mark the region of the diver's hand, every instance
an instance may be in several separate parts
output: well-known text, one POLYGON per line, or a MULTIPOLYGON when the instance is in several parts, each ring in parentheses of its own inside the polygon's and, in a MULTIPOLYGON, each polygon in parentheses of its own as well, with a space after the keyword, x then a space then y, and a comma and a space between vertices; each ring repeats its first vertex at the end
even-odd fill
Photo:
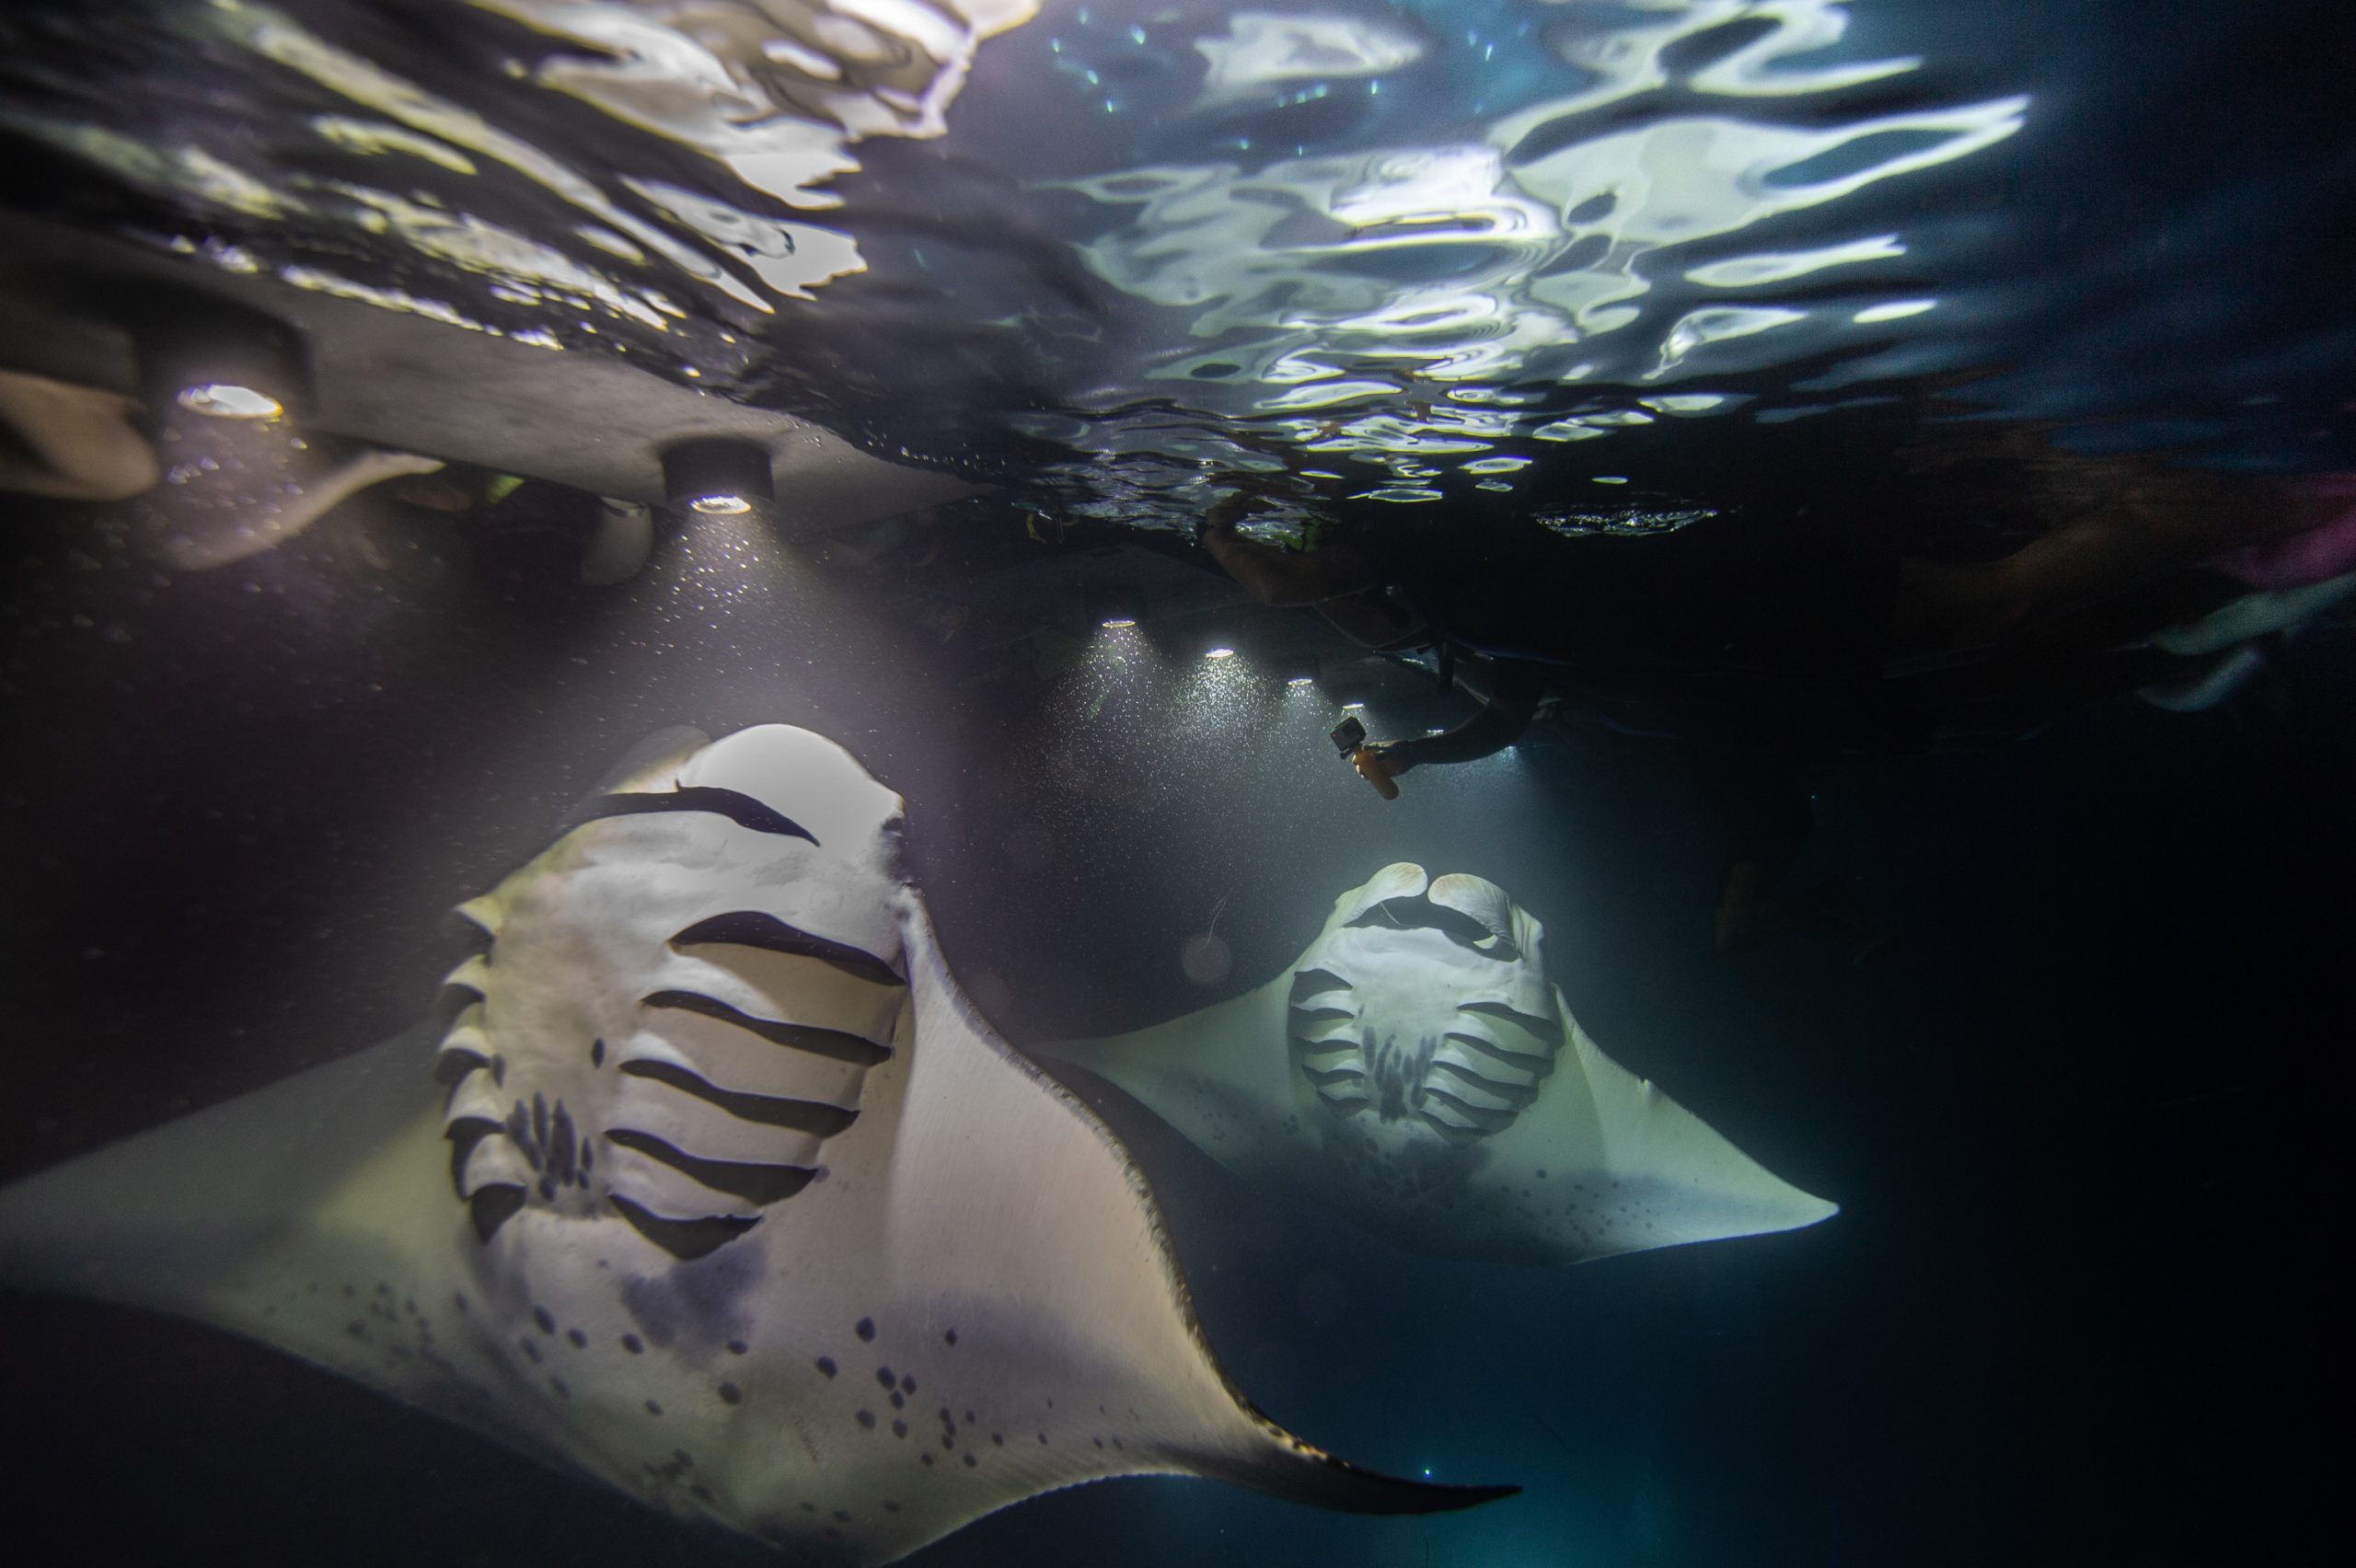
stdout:
POLYGON ((1406 770, 1408 766, 1403 759, 1386 758, 1381 746, 1361 745, 1353 752, 1350 758, 1353 767, 1387 800, 1397 800, 1400 791, 1394 780, 1398 774, 1406 770))
POLYGON ((1197 543, 1201 542, 1209 536, 1230 534, 1253 507, 1253 498, 1248 490, 1237 490, 1228 492, 1213 504, 1200 521, 1197 531, 1197 543))

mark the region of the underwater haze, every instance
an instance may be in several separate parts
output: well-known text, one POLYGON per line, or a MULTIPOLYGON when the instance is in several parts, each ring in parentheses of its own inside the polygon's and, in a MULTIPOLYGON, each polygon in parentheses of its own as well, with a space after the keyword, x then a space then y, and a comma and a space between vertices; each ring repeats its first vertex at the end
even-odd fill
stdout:
POLYGON ((927 1568, 1745 1568, 2274 1562, 2319 1528, 2342 1313, 2322 1274, 2344 1217, 2345 893, 2356 870, 2356 271, 2340 231, 2356 192, 2356 29, 2291 1, 1468 0, 7 0, 0 39, 0 985, 11 999, 0 1195, 0 1401, 10 1535, 56 1562, 629 1564, 908 1561, 927 1568), (528 1360, 410 1387, 200 1289, 299 1268, 196 1205, 278 1140, 304 1150, 251 1228, 293 1236, 327 1170, 387 1215, 426 1192, 462 1317, 513 1308, 528 1360), (973 1411, 876 1507, 770 1518, 764 1479, 890 1438, 904 1393, 866 1352, 878 1319, 1008 1390, 1141 1389, 1171 1402, 1152 1456, 999 1478, 973 1411), (556 1331, 604 1310, 498 1283, 569 1220, 700 1304, 714 1279, 761 1332, 696 1440, 610 1435, 573 1413, 674 1349, 631 1281, 622 1355, 556 1331), (179 325, 228 301, 304 340, 274 418, 214 419, 157 368, 179 325), (375 1090, 206 1143, 200 1113, 379 1048, 409 1075, 375 1090), (697 944, 776 954, 813 1009, 886 991, 869 1023, 766 1015, 697 944), (720 1085, 717 1020, 830 1077, 720 1085), (571 1042, 560 1074, 535 1029, 667 1008, 675 1036, 571 1042), (402 1195, 385 1106, 412 1091, 433 1123, 402 1195), (759 478, 683 467, 686 434, 749 448, 759 478), (809 1291, 872 1293, 825 1332, 792 1319, 809 1291), (773 896, 791 936, 709 932, 773 896), (694 1119, 646 1121, 650 1079, 699 1098, 694 1119), (101 1153, 154 1128, 192 1128, 166 1159, 101 1153), (987 1286, 927 1272, 964 1245, 987 1286), (923 1113, 929 1063, 964 1086, 923 1113))

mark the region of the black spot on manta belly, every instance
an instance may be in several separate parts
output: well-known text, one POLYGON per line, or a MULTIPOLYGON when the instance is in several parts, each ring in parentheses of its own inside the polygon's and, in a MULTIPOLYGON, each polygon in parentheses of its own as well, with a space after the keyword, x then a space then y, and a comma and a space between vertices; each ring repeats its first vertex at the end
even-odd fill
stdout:
POLYGON ((717 1386, 716 1391, 720 1399, 725 1403, 732 1405, 740 1403, 743 1397, 741 1389, 734 1383, 723 1381, 717 1386))
POLYGON ((872 1412, 862 1408, 857 1411, 855 1418, 860 1425, 863 1428, 872 1430, 875 1427, 877 1419, 872 1412))
POLYGON ((832 1378, 837 1375, 837 1366, 832 1357, 822 1355, 815 1359, 814 1366, 826 1378, 832 1378))
POLYGON ((872 1318, 862 1318, 855 1326, 854 1332, 859 1339, 865 1343, 872 1343, 876 1336, 876 1328, 872 1318))
POLYGON ((636 1333, 625 1333, 620 1338, 620 1344, 629 1355, 642 1355, 644 1348, 643 1341, 636 1333))

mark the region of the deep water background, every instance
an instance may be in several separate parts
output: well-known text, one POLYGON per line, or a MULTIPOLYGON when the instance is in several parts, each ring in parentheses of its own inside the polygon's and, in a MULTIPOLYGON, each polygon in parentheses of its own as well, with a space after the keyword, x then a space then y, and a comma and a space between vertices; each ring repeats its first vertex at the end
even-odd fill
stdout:
MULTIPOLYGON (((557 812, 633 738, 665 722, 803 721, 840 736, 909 798, 917 863, 954 964, 1015 1040, 1139 1025, 1259 982, 1305 945, 1333 896, 1392 858, 1493 876, 1546 923, 1552 969, 1595 1037, 1781 1173, 1845 1206, 1816 1229, 1542 1272, 1440 1264, 1400 1254, 1283 1193, 1253 1193, 1127 1113, 1218 1352, 1271 1414, 1362 1463, 1529 1487, 1518 1500, 1428 1523, 1338 1518, 1198 1482, 1113 1482, 1017 1506, 930 1551, 925 1564, 1484 1564, 2194 1563, 2268 1560, 2295 1539, 2332 1408, 2327 1259, 2345 1202, 2341 1084, 2352 663, 2344 633, 2293 644, 2287 704, 2183 717, 2123 703, 2068 719, 2004 749, 1840 767, 1819 778, 1814 868, 1854 874, 1897 939, 1874 968, 1798 941, 1721 958, 1708 938, 1724 840, 1675 755, 1552 738, 1482 767, 1418 775, 1386 806, 1332 760, 1319 711, 1266 704, 1182 723, 1191 663, 1163 660, 1165 723, 1102 721, 1075 753, 1072 674, 974 685, 976 658, 862 607, 862 589, 774 548, 676 536, 648 575, 607 595, 387 593, 362 544, 398 529, 356 517, 237 568, 161 588, 87 519, 67 518, 23 556, 7 597, 13 750, 5 803, 9 1171, 27 1170, 389 1034, 411 1021, 449 959, 437 915, 539 847, 557 812), (1237 966, 1224 988, 1189 986, 1176 955, 1220 896, 1237 966)), ((766 1561, 255 1346, 124 1309, 8 1297, 0 1378, 12 1534, 70 1560, 623 1564, 766 1561)))

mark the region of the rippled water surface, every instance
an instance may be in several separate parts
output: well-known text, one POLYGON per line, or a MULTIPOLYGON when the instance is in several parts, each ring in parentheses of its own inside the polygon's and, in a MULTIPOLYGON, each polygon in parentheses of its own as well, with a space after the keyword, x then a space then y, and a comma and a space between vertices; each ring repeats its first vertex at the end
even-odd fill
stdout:
POLYGON ((2274 8, 1655 0, 1626 4, 1322 4, 1299 12, 1198 4, 875 0, 850 6, 484 0, 473 6, 223 4, 36 8, 13 21, 0 120, 121 185, 120 220, 153 242, 294 283, 568 352, 625 355, 665 376, 848 427, 881 451, 1029 484, 1071 513, 1176 527, 1233 475, 1271 477, 1296 502, 1501 499, 1691 449, 1713 424, 1765 425, 1899 402, 2060 421, 2090 444, 2163 444, 2238 466, 2313 460, 2350 352, 2343 264, 2323 248, 2314 219, 2345 194, 2349 162, 2327 86, 2273 52, 2274 8))

